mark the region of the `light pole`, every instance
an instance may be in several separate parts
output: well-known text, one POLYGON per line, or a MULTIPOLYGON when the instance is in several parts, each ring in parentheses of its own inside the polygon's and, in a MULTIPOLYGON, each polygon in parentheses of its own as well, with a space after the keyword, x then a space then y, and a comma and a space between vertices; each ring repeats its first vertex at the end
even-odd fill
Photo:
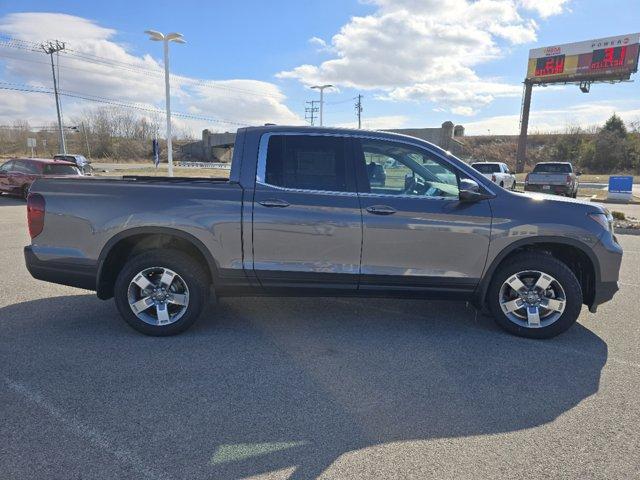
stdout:
POLYGON ((319 118, 320 126, 323 126, 323 104, 324 106, 323 96, 324 90, 328 88, 333 88, 334 86, 330 84, 326 84, 324 85, 318 85, 310 87, 313 89, 318 89, 320 92, 320 101, 319 118))
POLYGON ((166 103, 167 143, 168 165, 168 175, 173 178, 172 134, 171 125, 170 94, 169 67, 169 42, 173 42, 181 44, 186 43, 182 34, 174 32, 165 34, 152 30, 147 30, 143 32, 149 35, 150 40, 157 41, 163 41, 164 47, 165 86, 166 103))

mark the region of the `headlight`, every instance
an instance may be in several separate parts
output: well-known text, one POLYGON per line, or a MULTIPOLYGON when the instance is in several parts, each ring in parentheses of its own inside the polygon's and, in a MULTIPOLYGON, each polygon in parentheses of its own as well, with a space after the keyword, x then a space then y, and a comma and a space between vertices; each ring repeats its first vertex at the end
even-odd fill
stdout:
POLYGON ((592 213, 588 214, 589 218, 590 218, 598 223, 606 230, 613 233, 613 218, 610 213, 592 213))

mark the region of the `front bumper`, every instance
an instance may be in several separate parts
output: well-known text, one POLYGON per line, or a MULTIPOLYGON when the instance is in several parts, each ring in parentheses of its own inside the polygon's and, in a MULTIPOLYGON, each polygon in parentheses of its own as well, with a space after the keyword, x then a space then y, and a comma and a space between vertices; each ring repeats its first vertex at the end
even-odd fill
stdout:
POLYGON ((614 235, 606 233, 597 244, 593 247, 593 251, 598 261, 599 273, 596 277, 594 284, 593 297, 588 304, 589 310, 595 313, 598 305, 610 301, 619 289, 618 282, 623 253, 621 246, 617 242, 614 235))
POLYGON ((38 257, 34 251, 33 246, 29 245, 24 248, 24 253, 26 266, 30 274, 36 279, 45 281, 89 290, 96 290, 96 269, 95 265, 76 262, 66 259, 44 260, 38 257))

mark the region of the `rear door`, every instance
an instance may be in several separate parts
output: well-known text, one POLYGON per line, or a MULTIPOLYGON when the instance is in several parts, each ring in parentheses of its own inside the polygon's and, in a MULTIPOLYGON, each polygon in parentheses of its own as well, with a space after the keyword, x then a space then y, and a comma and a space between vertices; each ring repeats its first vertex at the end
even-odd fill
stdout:
POLYGON ((347 289, 357 289, 362 236, 360 207, 356 191, 350 138, 332 135, 265 134, 261 139, 253 207, 253 269, 263 287, 316 287, 347 289))
POLYGON ((363 241, 360 289, 464 291, 471 292, 479 281, 485 264, 490 238, 491 212, 488 200, 472 203, 459 202, 458 170, 437 154, 418 146, 394 141, 362 138, 356 141, 355 151, 363 219, 363 241), (385 185, 371 184, 367 173, 374 163, 385 166, 385 185))

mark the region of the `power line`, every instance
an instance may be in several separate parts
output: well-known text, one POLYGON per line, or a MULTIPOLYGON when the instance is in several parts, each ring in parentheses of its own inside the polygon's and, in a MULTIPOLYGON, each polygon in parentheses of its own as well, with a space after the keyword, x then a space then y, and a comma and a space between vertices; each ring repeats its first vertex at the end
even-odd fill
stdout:
MULTIPOLYGON (((78 52, 72 49, 66 48, 62 53, 67 57, 80 61, 100 66, 116 68, 146 76, 161 77, 164 75, 160 68, 150 68, 126 62, 109 59, 95 55, 78 52)), ((213 81, 197 79, 171 74, 171 78, 179 82, 220 90, 281 100, 284 95, 271 93, 220 85, 213 81)), ((8 41, 0 41, 0 47, 4 47, 13 48, 30 52, 37 52, 36 48, 18 42, 24 42, 12 39, 8 41)), ((91 72, 91 70, 83 69, 71 66, 63 65, 62 68, 69 68, 91 72)), ((26 59, 23 61, 30 61, 34 63, 45 63, 26 59)), ((7 56, 16 60, 23 60, 22 58, 7 56)))
MULTIPOLYGON (((133 109, 150 113, 160 114, 164 114, 164 111, 159 109, 131 104, 104 97, 94 96, 71 92, 60 91, 58 95, 114 106, 133 109)), ((19 91, 32 93, 51 94, 54 93, 44 87, 32 87, 27 85, 11 84, 7 82, 0 82, 0 90, 19 91)), ((220 119, 181 112, 173 112, 171 115, 187 119, 201 120, 216 123, 230 124, 240 126, 247 126, 251 124, 234 121, 220 119)))

